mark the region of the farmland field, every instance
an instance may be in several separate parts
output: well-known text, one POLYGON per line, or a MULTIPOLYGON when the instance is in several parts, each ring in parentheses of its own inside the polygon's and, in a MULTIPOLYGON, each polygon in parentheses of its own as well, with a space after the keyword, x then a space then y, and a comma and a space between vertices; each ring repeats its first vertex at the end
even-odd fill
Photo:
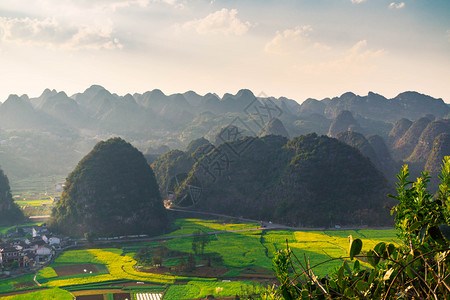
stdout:
MULTIPOLYGON (((238 224, 229 222, 193 219, 180 219, 175 222, 173 232, 167 236, 191 234, 197 230, 204 232, 247 229, 252 230, 246 231, 210 234, 203 255, 195 255, 195 269, 180 271, 179 266, 183 260, 187 261, 188 256, 193 254, 191 236, 174 238, 156 242, 136 242, 100 249, 89 249, 65 251, 49 266, 39 271, 36 279, 47 289, 33 292, 33 296, 46 298, 40 295, 48 295, 54 292, 63 297, 69 292, 79 296, 91 296, 96 294, 102 294, 110 298, 116 293, 163 293, 163 299, 188 299, 201 298, 211 294, 217 297, 226 297, 256 293, 273 280, 272 259, 275 251, 286 248, 286 241, 298 258, 308 258, 312 267, 331 258, 347 257, 348 235, 362 239, 364 251, 381 241, 396 242, 396 230, 374 230, 370 229, 352 230, 303 231, 281 230, 258 230, 259 223, 244 223, 238 224), (134 259, 135 253, 145 246, 151 256, 161 256, 163 267, 156 268, 149 265, 141 265, 134 259)), ((27 275, 23 278, 7 281, 0 281, 0 292, 14 291, 22 281, 24 287, 32 281, 32 275, 27 275)), ((343 263, 341 258, 313 268, 316 274, 324 275, 343 263)))
POLYGON ((175 236, 180 235, 193 234, 197 230, 204 232, 222 231, 237 230, 256 228, 260 227, 260 223, 238 223, 222 222, 215 220, 189 219, 178 219, 174 222, 173 227, 175 230, 166 235, 169 236, 175 236))
POLYGON ((14 226, 0 227, 0 234, 4 234, 11 230, 15 229, 17 227, 21 228, 19 227, 35 226, 39 226, 44 222, 35 222, 31 223, 26 223, 14 226))

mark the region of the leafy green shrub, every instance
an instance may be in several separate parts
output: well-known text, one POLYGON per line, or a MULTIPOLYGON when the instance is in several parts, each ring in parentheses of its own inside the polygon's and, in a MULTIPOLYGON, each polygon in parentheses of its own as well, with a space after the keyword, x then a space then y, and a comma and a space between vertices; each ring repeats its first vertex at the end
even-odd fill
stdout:
POLYGON ((423 172, 421 177, 415 182, 409 180, 409 168, 405 165, 398 176, 397 195, 391 197, 397 200, 398 204, 391 210, 395 214, 395 226, 402 244, 396 245, 389 243, 381 242, 363 255, 361 251, 363 246, 361 239, 348 238, 350 242, 347 259, 356 259, 353 264, 345 260, 342 265, 329 277, 318 278, 313 272, 313 268, 306 257, 303 262, 288 248, 277 252, 273 260, 277 278, 280 283, 279 287, 274 287, 266 293, 265 299, 309 299, 313 298, 324 299, 336 298, 341 299, 384 299, 403 298, 426 299, 449 299, 450 295, 450 225, 450 156, 446 156, 444 160, 440 177, 441 183, 437 196, 432 194, 426 189, 429 177, 427 172, 423 172), (371 268, 363 268, 363 262, 368 262, 371 268))

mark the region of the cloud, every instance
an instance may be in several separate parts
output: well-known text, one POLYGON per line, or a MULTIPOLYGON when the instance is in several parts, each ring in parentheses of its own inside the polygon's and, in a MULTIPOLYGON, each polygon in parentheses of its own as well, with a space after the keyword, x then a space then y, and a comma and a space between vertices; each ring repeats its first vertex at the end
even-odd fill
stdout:
POLYGON ((99 9, 116 11, 117 9, 131 7, 135 6, 145 8, 152 4, 156 4, 160 3, 165 4, 176 7, 184 6, 179 0, 79 0, 77 1, 73 1, 70 5, 85 7, 93 9, 99 9))
POLYGON ((204 18, 191 21, 185 23, 180 27, 185 30, 193 30, 202 35, 209 34, 216 34, 235 35, 239 36, 245 34, 251 26, 254 26, 249 22, 244 22, 237 18, 238 10, 234 9, 229 10, 225 8, 210 14, 204 18))
POLYGON ((332 73, 337 74, 352 73, 356 74, 369 73, 373 72, 376 68, 375 61, 387 52, 383 49, 377 50, 367 49, 367 41, 364 40, 359 41, 341 55, 341 58, 326 61, 316 64, 311 64, 301 67, 305 72, 316 74, 330 74, 332 73))
POLYGON ((147 7, 151 4, 156 4, 160 3, 165 4, 172 6, 176 8, 184 8, 184 4, 177 0, 123 0, 113 1, 99 0, 97 1, 88 1, 88 3, 92 4, 96 7, 107 9, 114 11, 121 8, 125 8, 134 6, 143 7, 147 7))
POLYGON ((149 2, 149 0, 130 0, 126 1, 103 1, 101 2, 91 1, 90 4, 94 4, 96 7, 105 9, 109 9, 113 11, 116 11, 117 9, 129 7, 133 6, 146 7, 148 6, 149 2))
POLYGON ((400 9, 404 7, 405 7, 405 3, 403 2, 398 3, 394 2, 392 2, 389 4, 389 8, 393 8, 400 9))
POLYGON ((265 48, 265 52, 273 54, 286 55, 300 53, 304 52, 312 48, 324 50, 328 50, 331 48, 318 42, 312 42, 309 35, 313 30, 310 25, 304 25, 306 26, 296 27, 293 29, 287 29, 282 32, 277 31, 276 35, 271 41, 266 44, 265 48))
POLYGON ((350 1, 354 4, 359 4, 368 0, 352 0, 350 1))
POLYGON ((122 48, 123 46, 118 39, 112 36, 113 30, 112 22, 106 22, 103 20, 102 24, 72 24, 62 23, 54 18, 46 18, 42 19, 32 18, 8 18, 0 17, 0 40, 4 43, 12 43, 29 46, 39 46, 54 49, 72 50, 93 49, 97 50, 102 49, 109 49, 122 48))

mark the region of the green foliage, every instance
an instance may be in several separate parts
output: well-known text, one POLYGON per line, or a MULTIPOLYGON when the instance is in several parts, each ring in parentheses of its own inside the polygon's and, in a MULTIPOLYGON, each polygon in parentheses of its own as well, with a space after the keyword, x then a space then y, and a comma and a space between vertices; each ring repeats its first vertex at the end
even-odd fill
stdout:
POLYGON ((361 252, 363 243, 362 242, 360 239, 357 239, 353 240, 353 238, 350 234, 349 238, 350 240, 350 245, 348 253, 349 253, 351 261, 353 258, 361 252))
POLYGON ((170 182, 174 177, 183 174, 187 174, 193 166, 195 162, 189 154, 179 150, 172 150, 160 156, 156 161, 152 163, 151 167, 155 173, 156 179, 160 189, 160 192, 163 197, 167 197, 168 189, 172 189, 175 187, 171 186, 175 183, 170 182))
POLYGON ((197 255, 203 255, 204 253, 205 246, 210 242, 209 235, 201 232, 202 231, 198 230, 194 232, 194 234, 192 242, 192 249, 196 256, 197 255))
POLYGON ((145 246, 137 250, 139 251, 135 253, 134 258, 137 262, 141 265, 147 266, 152 264, 152 258, 153 252, 152 248, 148 247, 149 246, 145 246))
POLYGON ((152 265, 155 266, 162 266, 163 262, 163 260, 161 256, 153 256, 152 259, 152 265))
MULTIPOLYGON (((409 168, 405 165, 398 176, 397 195, 392 197, 398 201, 392 212, 396 214, 395 219, 399 237, 402 243, 398 246, 391 243, 380 242, 364 254, 359 255, 362 248, 362 240, 350 238, 348 258, 357 258, 352 267, 345 259, 340 267, 329 277, 318 278, 314 273, 314 268, 305 257, 303 262, 296 256, 290 248, 277 252, 274 258, 274 266, 280 285, 278 289, 273 288, 267 292, 266 299, 279 299, 279 295, 286 299, 309 299, 314 298, 323 299, 327 298, 348 299, 390 299, 394 298, 435 299, 448 299, 450 295, 450 285, 448 281, 450 274, 449 206, 450 202, 449 184, 450 180, 450 157, 446 156, 440 177, 441 183, 438 194, 434 196, 427 190, 428 174, 424 173, 414 183, 408 180, 409 168), (372 268, 362 268, 363 262, 368 262, 372 268)), ((345 258, 341 257, 332 260, 342 260, 345 258)))
POLYGON ((89 243, 93 243, 94 241, 97 237, 97 233, 94 231, 92 230, 84 233, 84 237, 89 243))
POLYGON ((204 298, 208 295, 213 295, 216 297, 228 297, 238 295, 242 293, 243 289, 252 287, 254 285, 250 282, 222 282, 200 281, 190 281, 185 285, 172 285, 168 290, 164 296, 164 300, 172 300, 193 299, 204 298))

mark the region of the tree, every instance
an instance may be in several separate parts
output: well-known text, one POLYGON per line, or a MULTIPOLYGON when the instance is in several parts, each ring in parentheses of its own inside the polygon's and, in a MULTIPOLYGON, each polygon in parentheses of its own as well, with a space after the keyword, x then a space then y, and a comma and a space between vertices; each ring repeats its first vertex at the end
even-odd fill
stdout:
POLYGON ((152 259, 152 265, 158 267, 162 266, 163 261, 161 256, 153 256, 152 259))
POLYGON ((147 246, 144 246, 138 250, 134 256, 134 258, 139 264, 144 265, 148 265, 153 264, 151 258, 153 254, 151 248, 147 246))
POLYGON ((186 269, 186 260, 183 256, 179 258, 178 263, 176 267, 176 269, 180 272, 184 272, 186 269))
POLYGON ((195 256, 191 254, 189 254, 186 266, 186 269, 190 271, 191 270, 195 269, 196 265, 195 260, 195 256))
POLYGON ((203 233, 199 230, 196 230, 194 233, 192 244, 192 249, 196 256, 197 255, 203 255, 204 253, 205 246, 210 242, 209 237, 207 234, 203 233))
POLYGON ((362 240, 351 238, 348 253, 347 261, 329 277, 319 278, 313 272, 314 266, 310 267, 308 262, 302 263, 289 248, 277 252, 274 258, 274 267, 277 278, 280 284, 278 288, 274 287, 265 294, 266 299, 309 299, 313 298, 366 299, 383 299, 404 298, 427 299, 449 299, 450 295, 450 225, 450 156, 446 156, 444 160, 440 177, 441 183, 438 194, 434 195, 427 190, 427 185, 430 179, 427 172, 423 172, 421 177, 415 182, 409 181, 409 171, 408 166, 404 166, 398 176, 397 195, 391 197, 397 200, 398 204, 391 210, 395 216, 395 226, 402 244, 398 246, 382 242, 378 244, 364 255, 360 255, 362 247, 362 240), (372 267, 367 269, 361 267, 360 260, 366 259, 372 267), (352 267, 349 262, 355 259, 352 267))
POLYGON ((97 233, 94 231, 88 231, 90 232, 86 232, 84 233, 84 237, 88 242, 89 243, 93 243, 97 237, 97 233))

